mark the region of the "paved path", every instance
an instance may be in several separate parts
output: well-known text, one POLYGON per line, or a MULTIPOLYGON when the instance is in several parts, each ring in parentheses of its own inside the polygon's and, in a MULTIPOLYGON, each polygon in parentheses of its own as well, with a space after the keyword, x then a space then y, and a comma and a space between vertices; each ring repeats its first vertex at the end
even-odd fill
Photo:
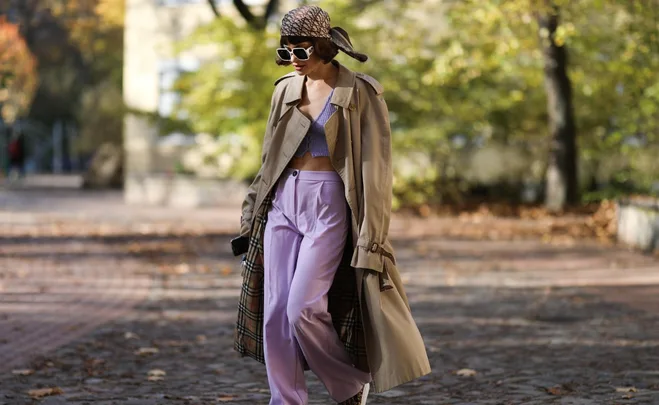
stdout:
MULTIPOLYGON (((22 192, 6 199, 0 222, 0 405, 35 404, 211 404, 224 403, 267 404, 268 391, 263 367, 251 360, 241 359, 232 350, 233 323, 240 279, 226 242, 234 228, 235 208, 187 212, 124 208, 115 193, 91 197, 92 207, 66 193, 36 200, 22 192), (36 401, 28 397, 29 390, 54 387, 62 392, 36 401)), ((426 342, 433 368, 432 375, 371 398, 371 404, 658 404, 659 396, 659 266, 655 259, 618 248, 587 243, 552 245, 530 240, 504 241, 479 241, 442 237, 434 228, 468 226, 456 220, 423 221, 397 218, 392 223, 393 238, 412 308, 426 342)), ((318 380, 309 374, 311 404, 331 404, 318 380)))

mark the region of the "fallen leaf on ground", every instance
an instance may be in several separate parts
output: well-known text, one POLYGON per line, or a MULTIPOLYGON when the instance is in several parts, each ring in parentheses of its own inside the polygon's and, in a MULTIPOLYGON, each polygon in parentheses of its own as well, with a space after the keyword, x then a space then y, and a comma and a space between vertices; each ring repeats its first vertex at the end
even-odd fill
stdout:
POLYGON ((476 375, 477 373, 477 371, 470 369, 461 369, 456 372, 456 375, 464 377, 471 377, 476 375))
POLYGON ((418 213, 423 217, 427 217, 431 215, 432 213, 431 207, 426 204, 422 204, 418 209, 418 213))
POLYGON ((227 266, 224 266, 221 270, 221 274, 225 276, 231 275, 232 271, 231 267, 227 266))
POLYGON ((637 392, 637 388, 635 387, 616 387, 616 392, 621 393, 628 393, 637 392))
POLYGON ((160 341, 161 340, 157 341, 157 345, 163 347, 183 347, 189 345, 189 342, 181 340, 166 340, 160 341))
POLYGON ((146 356, 147 355, 151 355, 159 353, 159 349, 158 348, 148 347, 144 347, 140 348, 136 351, 135 352, 136 355, 146 356))
POLYGON ((164 380, 164 376, 166 376, 167 372, 161 369, 153 369, 148 372, 148 380, 151 381, 159 381, 164 380))
POLYGON ((207 337, 204 335, 197 335, 196 337, 196 341, 199 343, 205 343, 207 341, 207 337))
POLYGON ((190 268, 189 264, 185 263, 181 263, 175 267, 175 272, 178 274, 186 274, 190 272, 190 268))
POLYGON ((18 369, 11 372, 15 375, 17 375, 28 376, 34 374, 35 371, 31 369, 18 369))
POLYGON ((222 396, 218 398, 218 401, 223 402, 229 402, 234 400, 236 398, 232 396, 222 396))
POLYGON ((52 387, 54 388, 46 388, 29 390, 28 393, 32 398, 40 398, 48 396, 56 395, 60 395, 64 393, 63 392, 61 388, 57 387, 52 387))
POLYGON ((124 334, 124 338, 127 339, 139 339, 139 336, 136 334, 132 332, 127 332, 124 334))
POLYGON ((558 385, 557 386, 549 387, 550 388, 545 388, 546 392, 550 394, 550 395, 559 396, 566 395, 571 392, 571 391, 562 386, 558 385))

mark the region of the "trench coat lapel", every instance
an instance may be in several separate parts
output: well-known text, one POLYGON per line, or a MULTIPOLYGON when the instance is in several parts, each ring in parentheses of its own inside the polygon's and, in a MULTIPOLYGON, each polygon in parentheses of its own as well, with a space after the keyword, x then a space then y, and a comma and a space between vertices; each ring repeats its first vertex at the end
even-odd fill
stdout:
MULTIPOLYGON (((353 101, 353 94, 356 78, 356 74, 342 65, 335 62, 335 66, 338 66, 339 72, 330 103, 338 107, 336 112, 327 120, 324 128, 330 156, 335 156, 337 137, 338 139, 339 123, 344 111, 340 109, 356 110, 356 106, 353 101)), ((298 105, 302 98, 305 84, 305 76, 296 75, 290 79, 290 84, 287 88, 283 99, 284 105, 280 110, 279 119, 283 117, 298 105)), ((297 144, 298 138, 300 142, 307 131, 291 131, 290 135, 287 127, 286 137, 293 143, 297 144)), ((299 119, 302 123, 304 120, 299 117, 293 117, 293 119, 299 119)), ((290 125, 294 130, 297 129, 297 125, 290 125)), ((297 114, 293 111, 294 116, 301 115, 307 117, 302 114, 297 114)))
POLYGON ((336 112, 330 116, 324 127, 326 139, 330 156, 336 159, 336 146, 339 128, 339 123, 344 114, 343 109, 355 110, 355 106, 352 102, 353 93, 356 77, 355 73, 349 70, 342 65, 339 65, 339 72, 330 103, 338 107, 336 112))

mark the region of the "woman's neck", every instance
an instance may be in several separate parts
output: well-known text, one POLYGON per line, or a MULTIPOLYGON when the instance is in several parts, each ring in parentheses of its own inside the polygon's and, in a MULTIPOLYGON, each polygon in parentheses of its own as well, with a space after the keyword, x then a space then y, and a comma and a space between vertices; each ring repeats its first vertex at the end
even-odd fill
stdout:
POLYGON ((317 69, 307 75, 307 81, 310 85, 318 81, 322 81, 330 85, 334 84, 338 75, 339 68, 333 64, 335 63, 322 64, 318 69, 317 69))

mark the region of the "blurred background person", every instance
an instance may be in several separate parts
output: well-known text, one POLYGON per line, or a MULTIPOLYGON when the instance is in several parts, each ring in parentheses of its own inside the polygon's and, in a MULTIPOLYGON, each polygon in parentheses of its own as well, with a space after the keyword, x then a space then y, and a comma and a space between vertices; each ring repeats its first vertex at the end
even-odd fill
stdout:
POLYGON ((7 147, 8 165, 7 175, 11 182, 23 178, 25 174, 25 167, 26 153, 24 136, 19 126, 15 126, 11 133, 7 147))

